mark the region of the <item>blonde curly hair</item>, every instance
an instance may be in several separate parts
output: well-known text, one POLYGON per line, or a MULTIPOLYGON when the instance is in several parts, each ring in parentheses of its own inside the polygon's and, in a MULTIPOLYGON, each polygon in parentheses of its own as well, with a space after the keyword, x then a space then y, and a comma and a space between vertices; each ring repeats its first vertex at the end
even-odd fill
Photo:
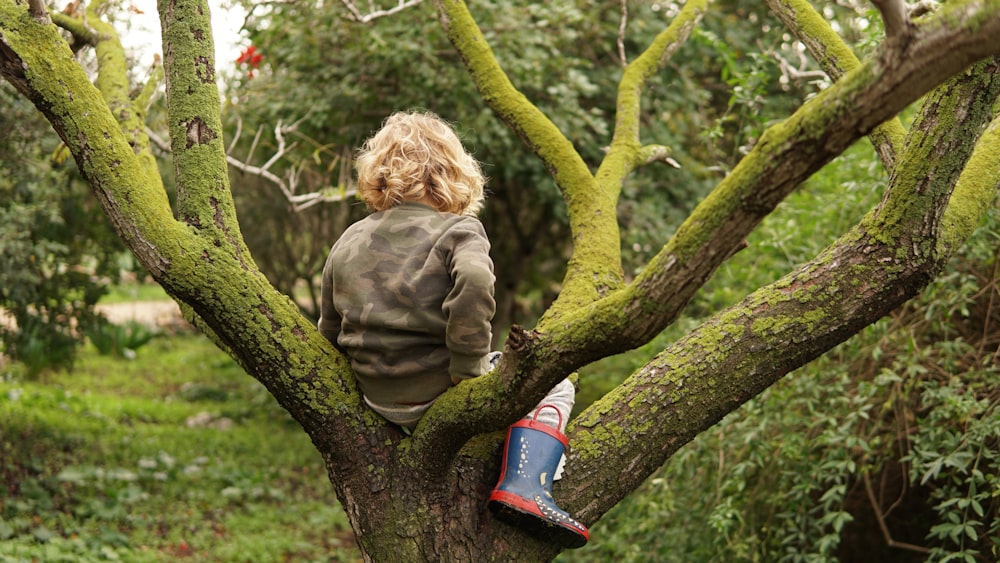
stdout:
POLYGON ((398 112, 388 117, 379 131, 364 143, 358 153, 355 163, 358 175, 358 190, 361 197, 372 211, 380 211, 394 206, 404 201, 418 201, 430 204, 439 211, 463 215, 476 215, 483 206, 485 180, 478 161, 465 150, 453 128, 434 113, 398 112))

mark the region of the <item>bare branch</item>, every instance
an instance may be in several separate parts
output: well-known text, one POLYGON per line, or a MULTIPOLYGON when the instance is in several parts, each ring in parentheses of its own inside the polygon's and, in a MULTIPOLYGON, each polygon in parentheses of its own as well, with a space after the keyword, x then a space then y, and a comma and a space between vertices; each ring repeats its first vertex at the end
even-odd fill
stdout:
POLYGON ((228 156, 234 150, 236 142, 242 134, 242 124, 243 126, 242 118, 238 117, 236 126, 237 128, 232 140, 230 144, 225 151, 228 156))
POLYGON ((319 203, 343 201, 352 197, 358 192, 350 181, 349 162, 349 153, 335 157, 335 163, 339 160, 342 166, 338 186, 327 186, 309 193, 296 193, 300 184, 301 176, 304 170, 304 164, 293 166, 282 177, 269 170, 298 145, 295 143, 287 144, 285 135, 296 131, 298 127, 308 115, 285 127, 280 120, 274 129, 274 135, 278 145, 276 150, 264 164, 259 166, 249 164, 261 137, 262 129, 258 128, 246 160, 240 160, 231 155, 242 132, 242 119, 237 122, 237 130, 228 148, 226 158, 228 164, 246 173, 260 177, 272 183, 279 188, 287 201, 292 204, 294 211, 302 211, 319 203))
MULTIPOLYGON (((812 70, 808 69, 808 60, 805 56, 804 50, 795 48, 794 50, 798 56, 798 65, 794 65, 789 61, 779 52, 775 50, 769 51, 771 55, 777 59, 783 76, 790 80, 824 80, 833 81, 826 71, 818 69, 812 70)), ((795 46, 804 45, 800 42, 795 42, 795 46)))
POLYGON ((146 135, 155 146, 159 149, 165 153, 170 153, 170 146, 168 142, 157 134, 152 130, 147 127, 146 130, 146 135))
POLYGON ((49 22, 49 17, 48 12, 44 0, 29 0, 29 10, 32 17, 40 22, 49 22))
POLYGON ((909 36, 910 22, 907 12, 907 6, 904 0, 872 0, 875 5, 881 14, 884 24, 887 39, 892 40, 909 36))
POLYGON ((379 18, 392 15, 406 9, 420 4, 423 0, 399 0, 399 2, 394 8, 375 10, 373 4, 369 6, 369 13, 362 15, 352 0, 342 0, 342 2, 349 12, 351 19, 360 23, 366 23, 379 18))
POLYGON ((624 45, 624 40, 628 16, 627 4, 626 0, 621 0, 621 19, 617 42, 619 53, 620 62, 623 67, 627 67, 627 58, 624 45))
POLYGON ((862 474, 867 496, 874 513, 881 532, 886 543, 889 547, 909 550, 921 553, 930 553, 929 549, 925 547, 904 542, 894 540, 884 519, 884 516, 878 503, 875 496, 868 472, 862 474))
MULTIPOLYGON (((348 150, 335 159, 342 162, 337 186, 326 186, 314 192, 296 194, 304 166, 297 166, 288 171, 283 178, 270 170, 271 166, 284 157, 293 146, 285 146, 284 134, 294 131, 301 119, 292 126, 282 127, 280 121, 275 129, 279 144, 278 149, 265 165, 257 166, 249 164, 249 156, 245 162, 230 155, 241 134, 242 128, 242 119, 237 122, 237 130, 227 152, 226 163, 245 173, 260 177, 277 186, 296 212, 302 211, 320 203, 343 201, 355 196, 358 189, 351 183, 349 161, 350 155, 348 150)), ((170 152, 170 144, 147 127, 146 133, 151 142, 164 152, 170 152)), ((255 147, 260 137, 260 128, 254 140, 255 147)))

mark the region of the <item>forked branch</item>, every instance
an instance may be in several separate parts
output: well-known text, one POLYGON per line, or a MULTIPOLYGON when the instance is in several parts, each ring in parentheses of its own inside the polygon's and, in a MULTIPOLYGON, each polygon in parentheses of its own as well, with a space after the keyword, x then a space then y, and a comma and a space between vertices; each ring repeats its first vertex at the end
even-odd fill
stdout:
POLYGON ((409 8, 420 4, 423 0, 400 0, 396 6, 386 9, 375 9, 373 5, 370 6, 370 11, 363 15, 352 0, 342 0, 342 2, 349 13, 351 19, 360 23, 367 23, 379 18, 389 16, 409 8))
POLYGON ((905 0, 873 0, 882 17, 887 39, 893 41, 902 39, 909 35, 910 25, 909 17, 907 13, 907 6, 905 0))

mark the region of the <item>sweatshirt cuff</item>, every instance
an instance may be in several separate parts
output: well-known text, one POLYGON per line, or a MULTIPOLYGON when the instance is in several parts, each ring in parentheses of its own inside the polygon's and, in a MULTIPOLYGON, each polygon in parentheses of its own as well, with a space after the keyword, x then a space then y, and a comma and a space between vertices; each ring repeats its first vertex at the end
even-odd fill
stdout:
POLYGON ((450 361, 449 371, 453 385, 462 380, 476 377, 490 370, 489 355, 477 356, 460 355, 452 353, 450 361))

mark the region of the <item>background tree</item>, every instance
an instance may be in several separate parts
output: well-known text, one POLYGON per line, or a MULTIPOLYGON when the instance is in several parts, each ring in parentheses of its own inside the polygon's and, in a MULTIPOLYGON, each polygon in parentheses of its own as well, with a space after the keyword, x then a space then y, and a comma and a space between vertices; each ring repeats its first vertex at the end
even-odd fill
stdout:
MULTIPOLYGON (((491 115, 450 48, 429 2, 371 21, 357 17, 342 2, 314 6, 245 2, 249 15, 243 28, 257 54, 267 54, 252 79, 242 72, 226 90, 230 102, 226 132, 239 134, 231 154, 261 162, 280 153, 283 157, 273 167, 279 175, 298 174, 296 201, 301 208, 315 201, 306 195, 349 196, 350 151, 378 128, 383 117, 400 108, 425 107, 455 122, 488 171, 491 203, 481 217, 493 236, 499 304, 494 333, 503 335, 512 322, 531 325, 555 296, 570 249, 565 207, 551 178, 523 143, 491 115), (336 106, 358 108, 347 116, 336 106), (283 138, 274 133, 276 123, 282 124, 283 138)), ((618 213, 622 231, 624 271, 631 276, 738 158, 768 120, 781 118, 814 88, 805 79, 780 80, 782 58, 793 57, 778 19, 756 5, 729 2, 709 14, 683 49, 684 65, 670 64, 648 79, 641 114, 645 135, 672 147, 672 170, 665 174, 659 166, 637 169, 625 185, 618 213), (757 52, 759 43, 769 53, 787 50, 782 57, 738 57, 739 51, 757 52), (732 23, 746 18, 756 25, 742 28, 732 23)), ((612 4, 563 4, 541 7, 527 1, 497 3, 478 20, 499 61, 523 93, 543 110, 575 144, 585 162, 594 169, 601 161, 615 102, 615 85, 625 58, 653 39, 677 8, 650 2, 633 2, 619 50, 616 40, 623 22, 621 8, 612 4)), ((290 293, 295 284, 308 286, 324 262, 330 241, 364 212, 357 205, 352 212, 302 208, 296 215, 274 205, 275 186, 234 168, 234 195, 250 248, 265 274, 280 290, 290 293), (270 220, 281 221, 280 228, 260 228, 270 220), (292 257, 287 250, 291 245, 300 251, 292 257)))
POLYGON ((560 293, 532 330, 513 327, 498 371, 454 388, 437 402, 410 438, 363 408, 345 361, 316 332, 287 297, 274 290, 254 264, 240 236, 228 183, 206 5, 165 1, 160 8, 163 28, 169 128, 177 182, 174 213, 148 151, 140 115, 123 85, 124 65, 113 31, 100 26, 95 5, 86 21, 59 17, 60 23, 97 50, 102 69, 93 88, 41 5, 0 1, 0 73, 44 113, 70 149, 122 239, 195 322, 221 345, 299 421, 325 459, 332 482, 355 528, 363 551, 371 558, 442 559, 493 557, 521 560, 552 558, 556 549, 491 520, 482 503, 497 472, 499 430, 520 416, 559 379, 593 361, 644 344, 669 324, 718 266, 741 247, 748 233, 809 176, 868 132, 891 175, 880 203, 842 238, 782 280, 758 290, 676 341, 587 409, 570 426, 570 468, 558 491, 561 504, 590 524, 598 520, 686 442, 793 369, 813 359, 916 294, 971 233, 997 188, 995 99, 997 92, 994 36, 1000 29, 997 5, 987 2, 954 3, 917 25, 894 4, 884 6, 888 37, 864 65, 851 60, 820 16, 802 2, 772 4, 796 31, 830 69, 851 70, 784 120, 771 126, 630 283, 623 272, 615 209, 624 179, 637 168, 666 157, 667 147, 640 142, 639 104, 643 83, 684 42, 708 5, 689 1, 643 53, 625 67, 619 86, 612 140, 594 173, 566 137, 506 79, 464 3, 439 2, 442 25, 487 104, 546 164, 565 202, 574 245, 560 293), (878 126, 927 93, 927 98, 904 140, 899 124, 878 126))
POLYGON ((0 84, 0 104, 4 109, 0 117, 0 305, 6 313, 8 322, 0 323, 0 343, 5 354, 24 363, 33 374, 49 367, 71 365, 84 334, 101 322, 95 306, 109 280, 117 278, 122 266, 120 258, 125 250, 101 216, 103 212, 90 195, 68 151, 33 107, 7 84, 0 84))

